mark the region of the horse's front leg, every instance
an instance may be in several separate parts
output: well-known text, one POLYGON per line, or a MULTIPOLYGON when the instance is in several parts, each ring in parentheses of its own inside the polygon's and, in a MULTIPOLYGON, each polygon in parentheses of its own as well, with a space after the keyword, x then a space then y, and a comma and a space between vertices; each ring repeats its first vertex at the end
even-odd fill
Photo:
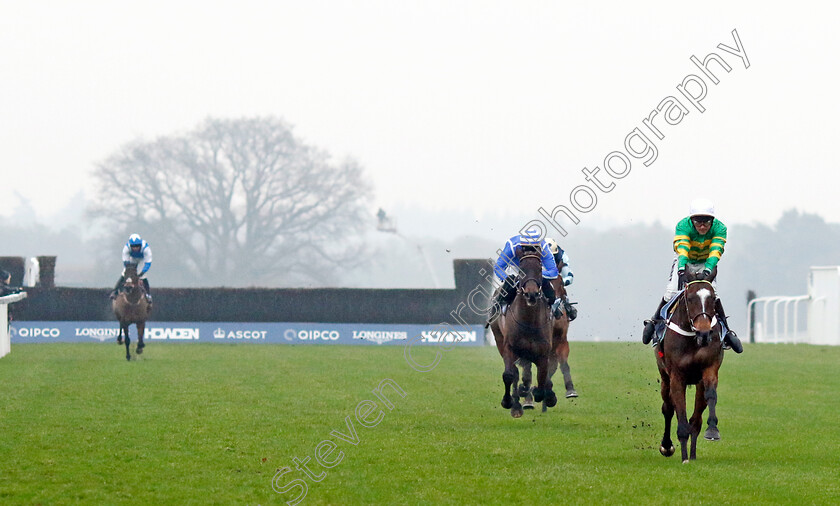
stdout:
POLYGON ((545 404, 549 407, 552 407, 556 405, 557 399, 555 394, 552 389, 553 385, 548 373, 549 365, 549 361, 548 357, 541 357, 535 364, 537 368, 537 386, 534 390, 534 401, 539 402, 545 400, 545 404))
POLYGON ((144 340, 145 322, 139 322, 136 324, 138 336, 138 343, 136 347, 136 352, 138 355, 142 353, 145 346, 144 340))
POLYGON ((685 396, 686 386, 683 378, 677 375, 672 374, 670 381, 670 396, 677 418, 677 436, 681 446, 681 454, 683 463, 688 463, 688 440, 691 430, 687 416, 686 409, 686 401, 685 396))
POLYGON ((123 336, 123 328, 122 324, 120 324, 119 331, 117 339, 117 343, 118 345, 122 345, 124 341, 123 336))
POLYGON ((676 452, 671 439, 671 426, 674 413, 674 407, 670 397, 670 381, 668 376, 664 371, 660 370, 661 378, 661 396, 663 400, 662 408, 661 408, 665 423, 664 433, 662 439, 659 451, 663 456, 668 457, 672 456, 676 452))
POLYGON ((129 346, 130 346, 129 328, 128 325, 123 325, 125 326, 122 326, 124 332, 126 353, 126 360, 130 360, 131 358, 129 346))
POLYGON ((511 415, 515 418, 522 416, 522 408, 518 400, 518 392, 515 392, 516 396, 515 402, 511 395, 511 385, 518 382, 519 371, 516 365, 516 357, 511 350, 507 349, 504 356, 505 370, 502 375, 505 386, 505 393, 501 402, 502 408, 511 409, 511 415))
POLYGON ((690 460, 696 460, 696 446, 699 433, 702 427, 702 416, 707 404, 705 396, 706 391, 702 381, 696 385, 694 412, 689 422, 690 423, 691 435, 690 460))
POLYGON ((717 370, 704 372, 703 378, 703 382, 705 389, 705 400, 709 408, 708 425, 707 429, 704 435, 704 439, 715 441, 720 440, 720 433, 718 427, 718 419, 716 414, 717 392, 718 379, 717 370))

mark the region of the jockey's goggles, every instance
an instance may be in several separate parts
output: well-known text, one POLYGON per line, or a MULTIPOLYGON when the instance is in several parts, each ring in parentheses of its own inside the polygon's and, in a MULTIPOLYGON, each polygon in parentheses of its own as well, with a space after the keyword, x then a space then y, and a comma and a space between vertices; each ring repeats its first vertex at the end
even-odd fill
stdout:
POLYGON ((714 219, 714 217, 710 216, 695 216, 690 219, 695 223, 702 224, 711 223, 714 219))

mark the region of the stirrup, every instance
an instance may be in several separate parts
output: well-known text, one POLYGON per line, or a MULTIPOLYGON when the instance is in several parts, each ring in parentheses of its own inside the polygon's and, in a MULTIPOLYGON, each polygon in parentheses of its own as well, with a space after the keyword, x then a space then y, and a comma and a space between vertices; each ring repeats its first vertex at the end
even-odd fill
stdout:
POLYGON ((559 298, 558 298, 552 303, 551 308, 552 315, 556 318, 560 318, 563 314, 560 310, 560 307, 563 301, 559 298))

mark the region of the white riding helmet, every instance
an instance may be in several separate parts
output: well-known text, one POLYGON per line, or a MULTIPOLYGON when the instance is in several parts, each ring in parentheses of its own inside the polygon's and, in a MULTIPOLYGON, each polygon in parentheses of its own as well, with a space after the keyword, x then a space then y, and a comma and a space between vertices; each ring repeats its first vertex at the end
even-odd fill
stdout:
POLYGON ((559 250, 559 246, 556 241, 552 238, 546 238, 545 240, 547 244, 552 255, 558 254, 559 250))
POLYGON ((715 217, 715 208, 714 204, 711 200, 703 198, 699 198, 694 200, 690 204, 690 217, 701 216, 708 216, 715 217))

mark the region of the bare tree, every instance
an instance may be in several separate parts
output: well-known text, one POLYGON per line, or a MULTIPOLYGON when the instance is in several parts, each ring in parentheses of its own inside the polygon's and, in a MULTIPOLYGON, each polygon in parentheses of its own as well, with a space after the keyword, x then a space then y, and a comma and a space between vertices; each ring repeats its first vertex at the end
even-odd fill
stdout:
POLYGON ((372 190, 360 167, 353 159, 333 164, 328 153, 295 139, 290 125, 278 118, 250 118, 233 120, 209 119, 186 134, 162 137, 150 142, 134 141, 98 165, 94 172, 98 202, 88 210, 120 231, 135 230, 154 238, 155 264, 161 260, 161 248, 167 251, 166 264, 196 275, 198 285, 259 286, 291 286, 303 284, 331 285, 340 265, 358 257, 358 241, 353 240, 370 223, 365 202, 372 190))

